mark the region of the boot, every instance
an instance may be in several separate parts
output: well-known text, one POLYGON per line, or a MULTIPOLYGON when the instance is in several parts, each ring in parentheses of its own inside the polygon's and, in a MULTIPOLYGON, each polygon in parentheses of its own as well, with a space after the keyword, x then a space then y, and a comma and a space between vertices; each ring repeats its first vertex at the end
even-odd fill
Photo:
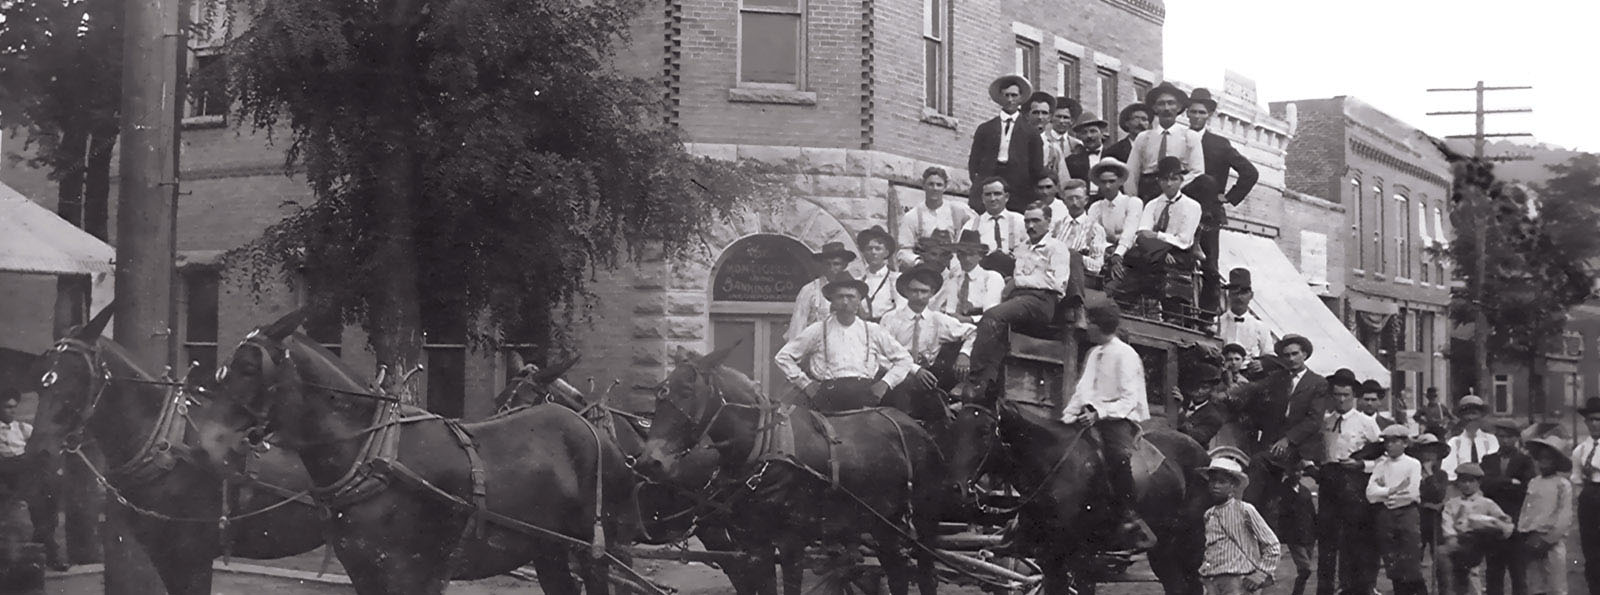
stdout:
POLYGON ((1291 593, 1291 595, 1304 595, 1304 592, 1311 575, 1310 573, 1301 573, 1296 576, 1291 593))

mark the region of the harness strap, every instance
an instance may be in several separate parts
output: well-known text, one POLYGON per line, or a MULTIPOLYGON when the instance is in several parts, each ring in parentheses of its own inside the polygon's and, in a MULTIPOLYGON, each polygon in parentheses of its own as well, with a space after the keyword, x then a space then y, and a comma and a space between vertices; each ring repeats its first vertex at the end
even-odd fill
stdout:
POLYGON ((828 452, 828 461, 830 486, 834 489, 840 488, 840 467, 838 449, 842 442, 838 436, 837 432, 827 416, 811 411, 812 416, 823 432, 828 452))
POLYGON ((189 449, 185 443, 187 426, 184 422, 187 418, 187 396, 173 384, 168 389, 156 421, 150 432, 141 445, 128 460, 106 471, 107 478, 126 486, 146 484, 157 480, 166 472, 174 468, 179 457, 187 455, 189 449))
POLYGON ((475 510, 469 519, 467 527, 469 533, 480 540, 483 536, 482 513, 487 510, 486 471, 476 444, 470 434, 458 420, 446 419, 444 423, 454 436, 467 455, 470 471, 472 504, 475 510))

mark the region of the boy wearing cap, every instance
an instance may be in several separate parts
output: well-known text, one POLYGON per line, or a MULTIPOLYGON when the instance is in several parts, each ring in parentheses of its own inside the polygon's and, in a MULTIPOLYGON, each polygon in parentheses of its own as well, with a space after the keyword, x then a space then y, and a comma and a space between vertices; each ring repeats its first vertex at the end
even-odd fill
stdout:
POLYGON ((963 230, 958 242, 945 244, 946 251, 954 253, 958 261, 957 267, 946 267, 946 282, 934 299, 933 307, 954 317, 960 322, 976 324, 984 312, 1001 303, 1005 282, 1001 274, 978 266, 989 250, 980 240, 978 231, 963 230))
POLYGON ((856 259, 856 254, 846 249, 842 242, 827 242, 821 251, 813 254, 813 258, 822 265, 821 276, 802 287, 797 294, 795 307, 784 339, 792 339, 809 326, 828 317, 831 308, 830 301, 824 294, 823 287, 836 280, 849 278, 848 265, 856 259))
MULTIPOLYGON (((1521 448, 1521 426, 1516 420, 1508 418, 1493 420, 1488 429, 1496 435, 1499 447, 1498 451, 1484 457, 1480 469, 1485 472, 1480 484, 1482 493, 1510 516, 1513 525, 1518 519, 1525 499, 1528 482, 1538 474, 1535 464, 1521 448)), ((1515 541, 1508 537, 1485 544, 1485 573, 1484 587, 1487 595, 1504 595, 1507 575, 1511 584, 1510 595, 1527 595, 1525 568, 1515 541)))
POLYGON ((1567 562, 1565 542, 1573 522, 1573 502, 1572 485, 1566 476, 1572 466, 1566 441, 1557 435, 1526 440, 1525 444, 1540 473, 1529 482, 1526 498, 1516 524, 1516 538, 1525 556, 1528 587, 1530 595, 1567 595, 1567 562))
POLYGON ((1482 431, 1482 420, 1486 412, 1486 405, 1481 397, 1470 394, 1459 399, 1456 409, 1456 414, 1462 426, 1462 432, 1447 441, 1451 453, 1441 462, 1441 467, 1453 481, 1455 467, 1464 462, 1482 463, 1482 458, 1499 450, 1499 443, 1495 436, 1488 432, 1482 431))
POLYGON ((1422 544, 1419 507, 1422 478, 1421 462, 1405 453, 1411 440, 1409 430, 1403 426, 1392 426, 1381 433, 1385 443, 1385 456, 1375 465, 1366 489, 1367 501, 1378 505, 1376 521, 1380 551, 1396 595, 1425 595, 1428 591, 1421 572, 1422 544))
POLYGON ((859 233, 856 239, 858 249, 861 253, 867 269, 861 280, 868 286, 868 294, 863 301, 862 319, 876 323, 885 314, 901 305, 901 299, 894 289, 899 273, 889 268, 889 261, 896 249, 893 237, 882 226, 874 226, 859 233))
POLYGON ((1105 231, 1108 248, 1105 264, 1109 279, 1120 279, 1123 272, 1121 259, 1134 245, 1145 205, 1139 198, 1121 193, 1121 188, 1128 174, 1126 166, 1115 158, 1108 157, 1096 163, 1090 171, 1090 177, 1098 190, 1089 207, 1089 216, 1100 224, 1105 231))
POLYGON ((943 231, 946 235, 945 241, 955 237, 975 215, 966 204, 946 200, 949 178, 948 171, 933 165, 922 173, 924 200, 903 214, 898 228, 898 243, 900 250, 897 258, 902 268, 914 266, 921 261, 914 248, 922 240, 930 237, 937 231, 943 231))
POLYGON ((1457 468, 1456 488, 1459 494, 1444 504, 1440 529, 1443 542, 1439 551, 1450 559, 1451 579, 1455 595, 1480 595, 1482 591, 1482 566, 1486 551, 1496 543, 1513 533, 1513 520, 1497 504, 1479 492, 1480 482, 1485 473, 1478 464, 1464 463, 1457 468))
POLYGON ((1169 82, 1164 82, 1146 93, 1146 102, 1153 110, 1156 120, 1156 126, 1135 138, 1127 161, 1130 177, 1123 191, 1145 199, 1152 199, 1165 192, 1161 178, 1166 174, 1158 170, 1160 162, 1170 157, 1178 160, 1182 174, 1181 187, 1192 182, 1203 172, 1205 164, 1200 133, 1177 123, 1177 119, 1189 102, 1189 96, 1169 82))
POLYGON ((1585 563, 1584 574, 1589 593, 1593 595, 1600 594, 1600 397, 1589 397, 1577 412, 1584 420, 1589 437, 1575 448, 1573 460, 1577 462, 1572 475, 1572 482, 1580 491, 1577 497, 1577 517, 1580 530, 1580 545, 1585 563))
POLYGON ((936 310, 928 308, 931 299, 943 285, 942 274, 930 268, 916 267, 905 272, 897 280, 896 289, 905 300, 905 305, 886 314, 880 324, 911 354, 915 369, 895 390, 904 393, 929 392, 942 387, 947 387, 964 378, 970 369, 970 355, 975 327, 936 310), (954 346, 956 351, 953 361, 947 356, 954 346))
POLYGON ((846 276, 824 286, 823 291, 830 301, 831 316, 810 325, 787 343, 774 357, 774 363, 795 386, 799 387, 818 411, 838 411, 876 405, 891 387, 898 384, 916 368, 910 355, 881 325, 860 319, 858 314, 868 289, 861 281, 846 276), (886 369, 880 379, 874 380, 880 368, 886 369))
POLYGON ((1272 584, 1281 554, 1281 546, 1277 537, 1254 506, 1239 499, 1238 494, 1249 481, 1243 470, 1247 465, 1248 456, 1234 447, 1220 447, 1213 450, 1210 464, 1198 470, 1208 481, 1209 492, 1215 504, 1204 513, 1205 550, 1199 573, 1208 595, 1240 595, 1259 591, 1272 584))
POLYGON ((1019 112, 1022 102, 1032 94, 1032 87, 1026 79, 1017 75, 1005 75, 992 82, 989 89, 991 98, 1000 108, 1001 114, 978 125, 974 132, 967 167, 972 183, 972 194, 969 206, 975 211, 982 211, 982 181, 995 176, 1004 178, 1012 193, 1011 208, 1017 212, 1032 201, 1032 184, 1044 175, 1044 146, 1038 128, 1019 112))

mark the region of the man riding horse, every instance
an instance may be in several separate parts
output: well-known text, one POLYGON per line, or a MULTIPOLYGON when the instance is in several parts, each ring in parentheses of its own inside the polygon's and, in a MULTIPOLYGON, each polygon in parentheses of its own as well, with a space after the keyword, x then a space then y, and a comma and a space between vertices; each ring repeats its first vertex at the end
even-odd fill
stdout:
POLYGON ((943 276, 940 271, 920 265, 905 272, 896 279, 896 290, 905 300, 904 305, 884 315, 880 323, 900 344, 908 349, 916 367, 890 394, 885 403, 903 410, 923 422, 944 418, 944 401, 937 396, 966 376, 970 368, 970 357, 975 326, 929 307, 930 301, 943 285, 943 276))
POLYGON ((775 363, 788 379, 804 393, 813 409, 820 411, 841 411, 876 405, 888 391, 915 370, 911 355, 880 325, 859 318, 859 309, 868 289, 865 283, 847 276, 826 284, 821 290, 830 302, 830 316, 799 331, 774 357, 775 363), (876 374, 881 367, 887 369, 880 378, 876 374))

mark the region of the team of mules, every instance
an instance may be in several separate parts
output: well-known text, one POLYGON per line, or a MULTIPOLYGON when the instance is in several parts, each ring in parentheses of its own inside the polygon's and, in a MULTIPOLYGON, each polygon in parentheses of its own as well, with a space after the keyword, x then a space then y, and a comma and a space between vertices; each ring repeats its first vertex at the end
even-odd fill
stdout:
MULTIPOLYGON (((31 452, 74 452, 85 437, 94 439, 108 455, 109 482, 132 508, 133 528, 173 594, 210 592, 210 560, 225 553, 248 558, 285 557, 314 549, 327 538, 359 593, 440 593, 450 579, 482 579, 532 562, 545 593, 577 593, 574 561, 590 594, 608 592, 607 576, 626 575, 625 543, 674 541, 693 531, 711 548, 743 550, 749 563, 724 565, 737 592, 799 595, 804 548, 818 542, 868 547, 880 563, 891 594, 905 594, 913 582, 927 595, 937 588, 933 542, 941 515, 972 504, 980 474, 1003 479, 1022 495, 1014 547, 1041 560, 1045 593, 1092 592, 1096 552, 1089 547, 1107 527, 1097 512, 1107 492, 1092 430, 1054 422, 1055 412, 1009 401, 955 406, 936 435, 899 410, 879 408, 823 414, 770 400, 749 378, 723 365, 729 348, 703 356, 684 352, 658 390, 652 415, 619 411, 560 380, 565 367, 524 366, 497 399, 504 411, 487 420, 465 424, 402 405, 396 396, 364 384, 335 355, 295 332, 302 317, 295 312, 250 334, 210 380, 183 383, 157 379, 140 370, 117 344, 99 336, 109 317, 104 312, 49 351, 31 452)), ((1139 508, 1158 538, 1149 560, 1167 595, 1197 595, 1202 503, 1193 470, 1206 464, 1205 449, 1177 432, 1152 430, 1138 462, 1139 508)))

